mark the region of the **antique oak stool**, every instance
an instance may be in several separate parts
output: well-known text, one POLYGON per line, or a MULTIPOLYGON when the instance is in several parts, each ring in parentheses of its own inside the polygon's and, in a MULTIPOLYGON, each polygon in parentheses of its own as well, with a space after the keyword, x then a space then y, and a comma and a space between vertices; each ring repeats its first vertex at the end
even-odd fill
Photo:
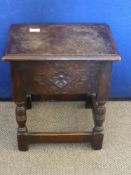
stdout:
POLYGON ((18 130, 17 134, 19 150, 24 151, 28 150, 29 143, 60 143, 75 142, 73 143, 82 142, 90 142, 94 149, 101 149, 103 140, 103 124, 105 117, 105 103, 108 98, 112 67, 112 62, 120 59, 120 57, 115 46, 109 27, 104 24, 65 25, 26 25, 20 24, 18 25, 12 25, 10 31, 5 53, 3 60, 10 61, 11 67, 13 90, 13 97, 16 104, 16 118, 18 125, 18 130), (55 95, 62 94, 60 95, 71 94, 85 94, 91 98, 91 108, 93 109, 94 127, 92 132, 28 132, 26 125, 26 109, 31 108, 31 102, 30 95, 49 95, 51 94, 55 95))

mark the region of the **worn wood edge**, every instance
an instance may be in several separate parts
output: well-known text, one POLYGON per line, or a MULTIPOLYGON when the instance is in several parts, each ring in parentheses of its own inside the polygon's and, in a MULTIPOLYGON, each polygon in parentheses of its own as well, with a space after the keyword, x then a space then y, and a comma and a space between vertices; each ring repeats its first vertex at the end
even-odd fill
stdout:
POLYGON ((78 60, 83 61, 81 60, 86 61, 120 61, 121 59, 120 55, 118 54, 113 54, 97 55, 75 55, 77 56, 69 55, 43 55, 31 54, 33 55, 23 54, 19 55, 15 54, 8 54, 2 57, 3 62, 4 61, 49 61, 51 60, 58 61, 74 61, 72 60, 76 61, 78 60), (37 57, 37 60, 36 59, 37 57))
POLYGON ((30 143, 58 143, 76 143, 91 142, 92 138, 92 132, 29 132, 27 137, 28 137, 29 144, 30 143))

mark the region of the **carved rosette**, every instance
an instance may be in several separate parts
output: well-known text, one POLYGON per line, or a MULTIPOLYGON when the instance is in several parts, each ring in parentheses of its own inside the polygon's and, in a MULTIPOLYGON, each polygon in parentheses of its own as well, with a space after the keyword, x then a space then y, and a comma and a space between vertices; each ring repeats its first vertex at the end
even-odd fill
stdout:
POLYGON ((72 81, 69 75, 65 72, 61 70, 60 71, 56 73, 51 77, 49 79, 53 84, 59 88, 63 88, 67 85, 72 81))
POLYGON ((38 82, 39 84, 44 85, 48 83, 49 82, 50 82, 58 88, 62 89, 63 88, 69 84, 72 80, 70 76, 65 71, 61 70, 59 70, 59 71, 55 73, 55 74, 50 77, 49 77, 46 79, 44 75, 39 75, 35 76, 34 80, 38 82))

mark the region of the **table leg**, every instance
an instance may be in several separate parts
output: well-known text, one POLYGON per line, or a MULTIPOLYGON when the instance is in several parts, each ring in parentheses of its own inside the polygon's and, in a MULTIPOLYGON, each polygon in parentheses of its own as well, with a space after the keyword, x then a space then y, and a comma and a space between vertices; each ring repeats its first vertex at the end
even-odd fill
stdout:
POLYGON ((105 107, 105 102, 99 102, 101 101, 97 102, 96 101, 96 106, 94 112, 94 121, 95 125, 93 129, 92 144, 92 146, 93 148, 98 150, 102 148, 103 139, 104 135, 103 132, 104 128, 103 127, 103 123, 105 119, 106 108, 105 107))
POLYGON ((87 93, 86 97, 85 108, 90 109, 92 108, 91 103, 91 95, 88 95, 87 93))
POLYGON ((26 109, 31 109, 32 108, 32 104, 31 95, 27 95, 26 98, 26 109))
POLYGON ((20 151, 24 151, 28 150, 28 131, 26 125, 26 119, 27 121, 26 115, 26 111, 25 102, 16 102, 16 120, 18 124, 17 137, 18 143, 18 147, 20 151))
POLYGON ((111 75, 112 66, 112 62, 104 61, 106 62, 101 63, 100 71, 99 73, 98 84, 97 95, 95 96, 93 96, 93 106, 94 120, 95 126, 93 130, 92 143, 92 147, 95 149, 101 149, 102 147, 103 139, 104 135, 103 130, 103 123, 105 119, 105 115, 106 111, 105 104, 108 99, 110 83, 111 75))

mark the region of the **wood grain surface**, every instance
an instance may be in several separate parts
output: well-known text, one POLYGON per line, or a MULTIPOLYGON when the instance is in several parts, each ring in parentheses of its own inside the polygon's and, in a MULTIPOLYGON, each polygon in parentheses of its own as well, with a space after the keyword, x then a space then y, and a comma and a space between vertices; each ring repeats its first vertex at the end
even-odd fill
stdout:
POLYGON ((108 26, 103 24, 99 25, 95 24, 93 25, 89 24, 77 25, 44 25, 12 25, 11 27, 5 55, 3 59, 6 60, 62 60, 66 60, 70 59, 75 60, 119 60, 120 58, 113 40, 110 30, 108 26))

